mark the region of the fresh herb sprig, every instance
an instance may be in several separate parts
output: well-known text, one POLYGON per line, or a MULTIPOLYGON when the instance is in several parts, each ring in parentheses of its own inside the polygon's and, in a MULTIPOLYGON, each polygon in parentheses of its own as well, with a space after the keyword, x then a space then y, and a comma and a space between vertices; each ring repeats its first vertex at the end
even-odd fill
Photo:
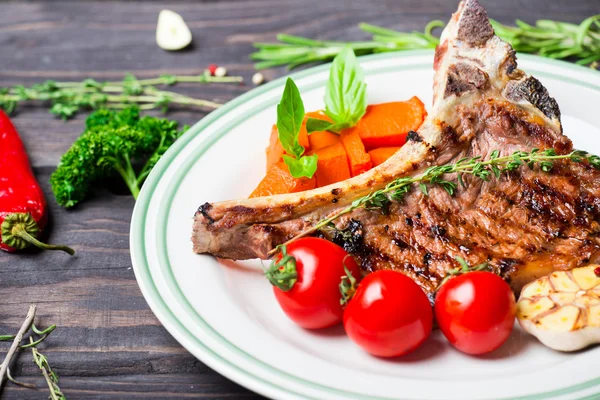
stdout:
MULTIPOLYGON (((41 371, 48 386, 50 393, 49 399, 54 400, 66 400, 66 398, 59 386, 59 380, 58 376, 52 369, 49 364, 47 357, 40 353, 36 347, 32 347, 32 353, 34 362, 38 367, 41 371)), ((33 339, 30 337, 30 343, 33 343, 33 339)))
MULTIPOLYGON (((278 43, 255 43, 254 46, 259 50, 251 55, 251 59, 258 61, 254 66, 258 69, 285 66, 292 69, 304 64, 330 61, 346 47, 352 48, 357 55, 406 50, 435 48, 440 39, 432 34, 433 29, 446 26, 442 21, 436 20, 427 24, 423 33, 415 31, 408 33, 362 23, 358 25, 361 30, 372 35, 371 40, 354 42, 323 41, 283 34, 277 36, 278 43)), ((498 36, 511 44, 516 51, 537 54, 547 57, 561 59, 570 58, 577 59, 578 64, 587 65, 600 59, 600 14, 589 17, 578 24, 547 20, 538 20, 535 25, 529 25, 519 20, 515 21, 516 27, 504 25, 494 20, 490 20, 498 36)))
POLYGON ((576 63, 584 65, 600 60, 600 13, 582 21, 579 25, 551 20, 538 20, 535 25, 530 25, 520 20, 515 21, 516 27, 506 26, 496 21, 490 20, 497 35, 511 44, 517 52, 533 53, 550 58, 561 59, 573 57, 578 59, 576 63))
POLYGON ((134 197, 137 198, 143 183, 154 166, 167 150, 187 128, 178 129, 178 122, 148 116, 140 117, 139 108, 132 106, 118 112, 107 110, 97 110, 86 119, 86 129, 63 156, 56 170, 51 176, 50 180, 57 203, 65 207, 72 207, 85 198, 94 185, 102 178, 106 178, 115 172, 121 176, 134 197), (135 168, 135 164, 141 164, 141 168, 135 168))
POLYGON ((283 159, 293 177, 298 178, 303 177, 312 178, 317 168, 317 155, 303 156, 305 149, 299 142, 299 135, 305 115, 305 111, 302 99, 298 88, 292 79, 288 77, 280 102, 277 107, 277 121, 278 137, 284 149, 287 154, 283 154, 283 159))
MULTIPOLYGON (((533 148, 530 152, 518 151, 510 155, 499 157, 499 151, 494 150, 487 161, 480 156, 459 159, 456 163, 439 166, 433 166, 425 170, 422 174, 411 177, 404 177, 398 178, 389 183, 383 188, 355 200, 347 207, 318 222, 310 228, 300 233, 282 245, 286 245, 297 239, 311 234, 327 226, 337 219, 360 208, 371 210, 378 210, 385 213, 393 201, 401 201, 410 190, 413 184, 417 184, 424 195, 428 195, 428 186, 439 186, 452 196, 460 185, 464 187, 463 175, 471 175, 484 181, 488 181, 493 177, 499 178, 503 174, 527 165, 531 170, 537 165, 542 171, 547 172, 551 171, 556 160, 566 159, 576 162, 586 162, 596 169, 600 169, 600 157, 586 152, 577 150, 563 155, 559 154, 553 149, 541 150, 533 148), (446 174, 456 174, 457 178, 456 182, 444 179, 446 174)), ((275 253, 275 249, 268 254, 275 253)))
POLYGON ((19 350, 26 349, 30 349, 33 356, 33 361, 40 369, 49 388, 50 394, 49 398, 53 400, 67 400, 60 388, 58 375, 50 368, 47 357, 40 353, 37 345, 44 341, 55 329, 57 325, 52 325, 42 331, 35 326, 34 321, 36 314, 36 305, 31 305, 23 323, 16 335, 0 335, 0 341, 12 341, 12 344, 6 355, 4 360, 0 366, 0 391, 5 378, 17 385, 29 388, 35 389, 36 386, 16 380, 11 374, 9 367, 13 358, 19 350), (29 332, 29 344, 21 345, 24 338, 29 332), (34 340, 33 335, 39 335, 38 339, 34 340))
POLYGON ((208 100, 198 99, 168 90, 161 89, 160 86, 170 86, 180 83, 238 83, 242 81, 242 77, 238 76, 214 77, 208 71, 200 75, 192 76, 164 75, 157 78, 147 79, 137 79, 134 75, 128 74, 122 81, 102 82, 90 78, 80 82, 58 82, 51 80, 28 87, 19 85, 8 88, 0 88, 0 108, 9 114, 13 113, 21 103, 39 101, 49 103, 51 113, 59 116, 64 119, 72 118, 79 111, 85 109, 95 110, 100 108, 117 109, 127 108, 135 103, 141 110, 148 110, 158 108, 165 111, 173 105, 184 106, 193 106, 212 109, 222 104, 208 100))
POLYGON ((311 118, 307 120, 306 127, 308 134, 317 131, 324 131, 326 130, 338 133, 343 129, 349 128, 355 126, 365 113, 367 107, 366 84, 364 81, 364 73, 358 62, 353 50, 349 46, 343 50, 335 57, 331 67, 325 94, 325 114, 334 122, 311 118))
POLYGON ((320 41, 292 35, 282 34, 276 35, 280 43, 255 43, 254 47, 259 50, 252 54, 251 59, 258 61, 254 66, 258 69, 270 68, 284 65, 292 69, 304 64, 330 61, 343 50, 348 47, 352 49, 356 55, 364 55, 368 54, 412 49, 435 48, 440 39, 432 35, 433 29, 444 26, 443 21, 432 21, 426 27, 424 33, 417 32, 403 33, 363 23, 359 25, 360 29, 373 35, 371 41, 348 42, 336 41, 320 41))

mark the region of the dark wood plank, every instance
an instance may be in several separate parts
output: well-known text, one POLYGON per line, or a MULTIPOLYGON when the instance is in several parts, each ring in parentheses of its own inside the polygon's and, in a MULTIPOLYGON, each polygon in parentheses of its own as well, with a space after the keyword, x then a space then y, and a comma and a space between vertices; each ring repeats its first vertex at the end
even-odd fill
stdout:
MULTIPOLYGON (((65 123, 40 108, 24 108, 14 120, 24 139, 37 175, 47 193, 51 211, 48 241, 71 244, 78 252, 74 259, 58 253, 34 251, 18 255, 0 254, 0 333, 14 332, 21 323, 30 302, 39 305, 39 326, 54 323, 60 326, 42 348, 61 377, 61 385, 69 398, 103 399, 112 398, 256 398, 260 397, 218 375, 188 353, 167 333, 149 309, 139 290, 131 267, 128 243, 129 222, 134 203, 132 198, 118 194, 119 190, 98 189, 94 197, 72 211, 61 210, 50 197, 48 179, 60 157, 82 130, 84 115, 65 123)), ((185 52, 165 53, 154 44, 154 32, 157 14, 165 6, 159 2, 103 2, 43 1, 2 3, 2 14, 9 17, 0 20, 0 87, 18 84, 29 84, 43 80, 119 79, 128 71, 142 77, 152 77, 163 73, 198 74, 211 62, 226 66, 232 75, 241 74, 249 81, 254 69, 248 58, 254 41, 272 41, 279 31, 321 39, 356 40, 367 38, 356 26, 363 21, 401 30, 421 30, 430 19, 448 19, 457 2, 445 0, 374 0, 368 1, 324 0, 229 0, 225 1, 169 2, 168 7, 184 15, 194 35, 194 46, 185 52)), ((517 18, 530 22, 543 18, 577 22, 600 11, 599 0, 554 1, 482 0, 492 17, 507 24, 517 18)), ((7 399, 37 399, 46 396, 41 377, 28 354, 22 354, 13 368, 14 375, 42 387, 39 392, 8 385, 1 397, 7 399)), ((178 89, 188 94, 224 103, 251 88, 251 84, 238 85, 184 85, 178 89)), ((204 116, 208 110, 187 110, 174 111, 168 116, 191 125, 204 116)), ((286 74, 283 68, 263 71, 268 80, 286 74)))

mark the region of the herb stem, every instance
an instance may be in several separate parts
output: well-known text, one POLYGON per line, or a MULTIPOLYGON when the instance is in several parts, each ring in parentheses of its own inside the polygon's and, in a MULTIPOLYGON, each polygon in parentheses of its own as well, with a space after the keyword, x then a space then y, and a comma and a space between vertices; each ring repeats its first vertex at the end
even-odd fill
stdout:
POLYGON ((115 81, 101 82, 89 79, 78 82, 62 82, 48 81, 28 87, 18 85, 8 88, 0 88, 0 108, 10 114, 16 109, 19 103, 30 101, 49 102, 52 106, 50 112, 59 115, 65 119, 71 118, 78 111, 83 108, 92 109, 109 108, 122 109, 132 104, 139 104, 141 109, 148 110, 161 107, 165 112, 170 105, 191 106, 212 109, 219 108, 222 104, 209 100, 195 98, 169 90, 159 89, 159 86, 170 86, 180 83, 196 83, 200 84, 219 83, 229 84, 243 82, 243 77, 237 76, 215 77, 206 72, 200 75, 190 76, 166 75, 156 78, 138 80, 134 75, 127 75, 123 81, 115 81))
POLYGON ((15 337, 7 353, 4 360, 0 366, 0 389, 4 381, 10 364, 13 357, 17 351, 22 340, 24 335, 29 331, 33 323, 36 313, 36 305, 30 305, 28 312, 24 321, 18 332, 15 337))
MULTIPOLYGON (((65 400, 65 397, 58 385, 58 376, 52 370, 50 366, 46 357, 40 353, 36 347, 31 348, 34 363, 36 364, 41 371, 48 386, 50 394, 50 399, 55 400, 65 400)), ((33 343, 33 339, 30 337, 30 343, 33 343)))
POLYGON ((107 160, 112 160, 114 167, 121 176, 126 184, 135 200, 138 198, 140 190, 138 182, 135 171, 132 165, 128 154, 124 154, 121 164, 116 158, 108 157, 107 156, 107 160))

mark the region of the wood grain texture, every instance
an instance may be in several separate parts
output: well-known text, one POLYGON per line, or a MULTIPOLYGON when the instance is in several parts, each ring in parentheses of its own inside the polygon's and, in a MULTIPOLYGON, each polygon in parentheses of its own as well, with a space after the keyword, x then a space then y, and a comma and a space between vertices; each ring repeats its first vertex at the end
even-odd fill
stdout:
MULTIPOLYGON (((60 157, 82 130, 84 116, 64 124, 40 108, 23 108, 14 120, 28 149, 36 173, 48 196, 51 209, 50 242, 70 244, 78 252, 74 258, 55 252, 34 252, 18 255, 0 254, 0 333, 14 333, 21 324, 30 302, 38 305, 38 325, 58 324, 58 328, 41 348, 61 377, 61 386, 69 399, 172 398, 255 398, 259 397, 214 372, 184 350, 163 328, 149 309, 138 288, 131 266, 128 241, 129 224, 134 202, 132 198, 119 194, 123 188, 98 189, 95 196, 73 211, 62 210, 51 200, 48 179, 60 157)), ((363 21, 401 30, 421 30, 430 19, 448 20, 458 1, 448 0, 292 0, 225 1, 169 2, 169 8, 182 14, 193 32, 194 44, 190 50, 168 54, 155 46, 154 35, 157 14, 165 5, 157 2, 110 2, 64 1, 0 3, 4 18, 0 19, 0 87, 16 84, 29 84, 47 79, 77 80, 89 77, 100 79, 119 79, 128 71, 142 77, 150 77, 165 73, 196 74, 212 63, 226 66, 231 74, 241 74, 249 81, 254 69, 247 56, 252 52, 252 41, 273 41, 277 32, 283 32, 323 39, 353 40, 367 37, 357 29, 357 23, 363 21)), ((516 18, 531 22, 541 17, 576 22, 600 11, 599 0, 508 0, 504 1, 482 0, 492 18, 508 24, 516 18)), ((22 354, 13 367, 13 375, 42 388, 39 392, 8 385, 1 399, 45 399, 44 383, 29 354, 22 354)), ((215 101, 225 102, 252 88, 247 85, 182 86, 178 90, 215 101)), ((168 116, 191 125, 207 114, 203 110, 178 110, 168 116)), ((269 80, 284 75, 286 70, 279 68, 263 72, 269 80)))

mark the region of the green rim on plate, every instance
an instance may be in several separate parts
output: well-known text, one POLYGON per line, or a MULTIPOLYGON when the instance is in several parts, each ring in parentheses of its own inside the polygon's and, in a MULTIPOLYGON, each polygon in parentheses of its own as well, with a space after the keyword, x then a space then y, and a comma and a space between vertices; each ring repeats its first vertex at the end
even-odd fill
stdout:
MULTIPOLYGON (((144 238, 146 222, 150 201, 162 176, 182 149, 208 127, 220 118, 240 105, 264 93, 284 86, 286 78, 282 78, 255 89, 233 100, 201 120, 186 132, 167 152, 153 170, 143 187, 135 207, 131 227, 131 237, 132 261, 137 279, 146 299, 154 312, 162 323, 168 322, 171 326, 166 328, 179 340, 194 344, 203 354, 212 360, 202 360, 226 376, 237 375, 239 383, 264 394, 285 393, 307 398, 306 394, 294 392, 290 388, 275 384, 254 373, 255 369, 262 369, 283 379, 309 387, 313 390, 348 398, 373 399, 392 399, 392 397, 376 397, 330 387, 298 377, 269 365, 247 353, 230 342, 206 322, 196 311, 184 295, 173 273, 167 251, 167 216, 178 187, 196 161, 213 145, 235 127, 243 123, 259 110, 278 104, 278 97, 263 102, 211 134, 186 158, 169 183, 166 190, 167 196, 159 205, 157 241, 160 245, 157 249, 160 265, 167 279, 166 283, 179 304, 190 318, 216 341, 228 350, 254 364, 253 370, 244 369, 236 365, 216 352, 191 333, 170 309, 155 285, 148 264, 144 238)), ((600 377, 592 380, 552 391, 520 397, 514 399, 533 400, 568 394, 600 385, 600 377)), ((375 61, 398 57, 404 58, 428 55, 432 56, 433 52, 429 50, 418 50, 402 53, 387 53, 360 57, 361 62, 375 61)), ((519 57, 540 63, 570 68, 579 72, 595 73, 589 69, 564 62, 528 55, 519 55, 519 57)), ((529 69, 534 75, 557 78, 600 92, 600 87, 587 82, 546 72, 529 69)), ((365 71, 366 75, 370 75, 409 69, 418 69, 431 66, 431 63, 402 66, 385 67, 365 71)), ((327 64, 290 75, 296 80, 328 70, 330 64, 327 64)), ((306 85, 299 85, 301 90, 309 90, 324 85, 326 77, 321 81, 306 85)))

